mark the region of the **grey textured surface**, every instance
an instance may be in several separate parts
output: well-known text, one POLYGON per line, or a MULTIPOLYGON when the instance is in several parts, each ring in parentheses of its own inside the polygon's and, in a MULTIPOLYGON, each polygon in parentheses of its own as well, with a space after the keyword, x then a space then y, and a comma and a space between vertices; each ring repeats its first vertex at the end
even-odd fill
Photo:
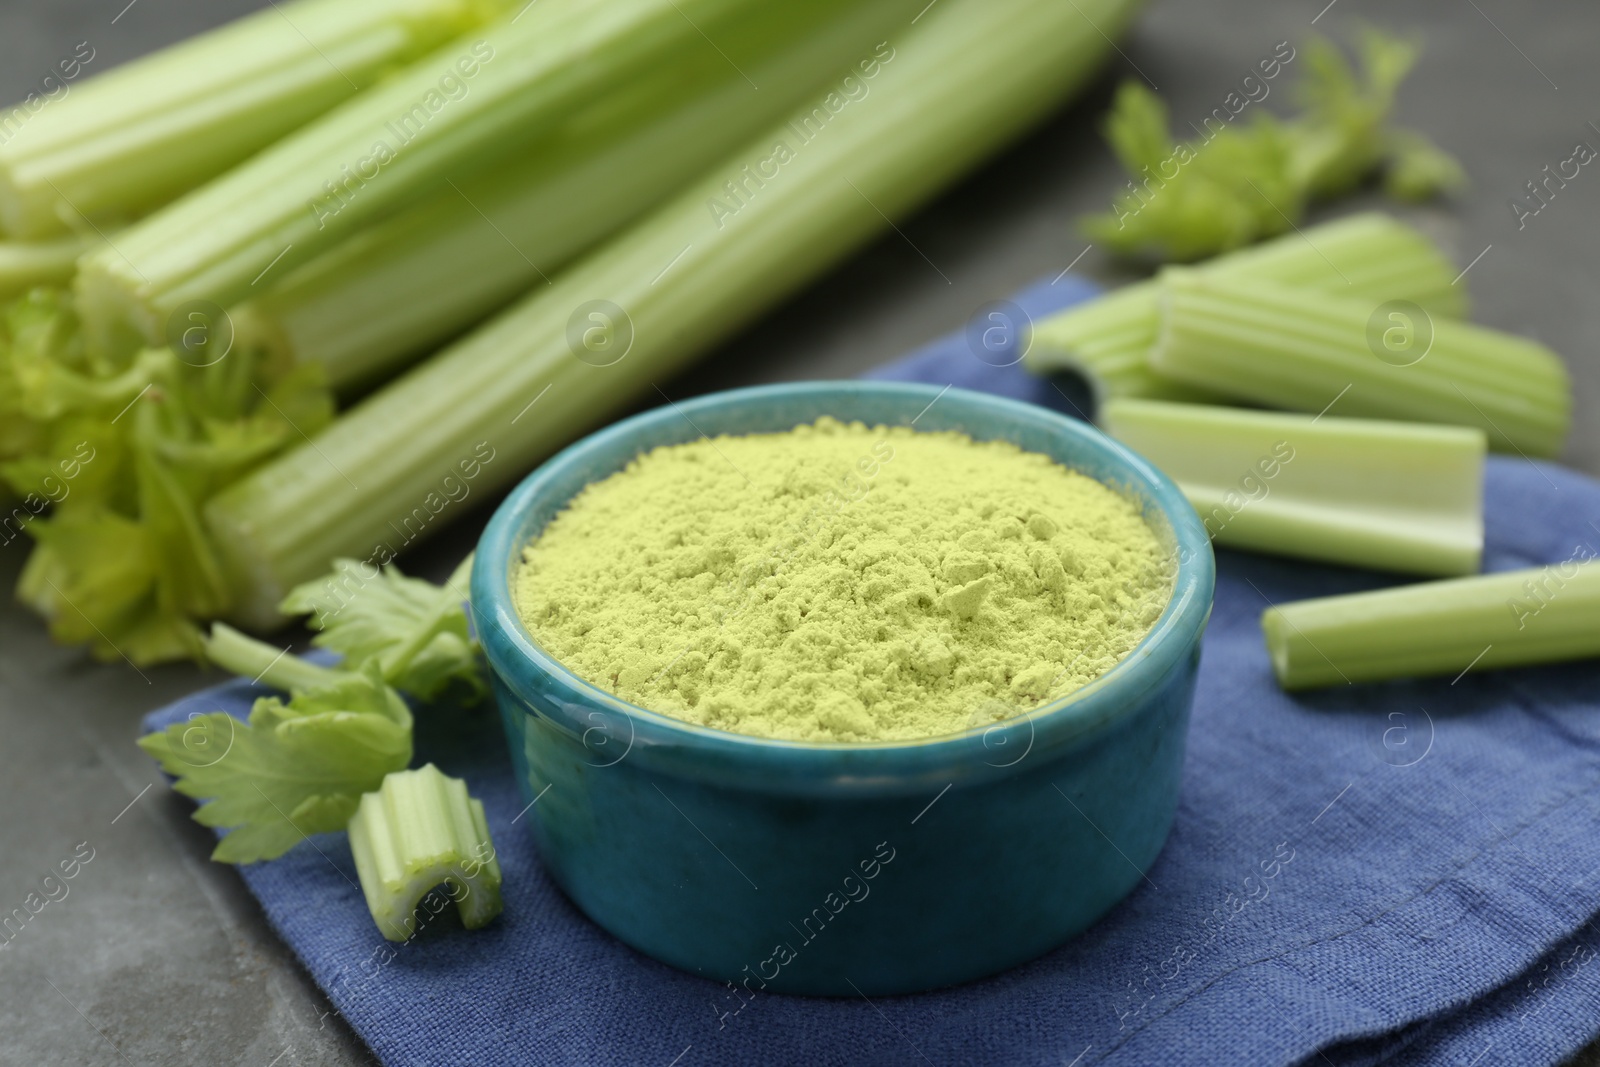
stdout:
MULTIPOLYGON (((1462 158, 1475 184, 1456 203, 1410 212, 1465 266, 1487 249, 1468 274, 1478 320, 1538 337, 1565 355, 1577 380, 1579 416, 1568 462, 1600 473, 1600 372, 1594 356, 1600 325, 1588 302, 1600 282, 1600 247, 1594 242, 1600 175, 1585 170, 1520 231, 1506 200, 1581 139, 1598 145, 1600 66, 1592 58, 1600 14, 1581 0, 1524 7, 1505 0, 1443 0, 1390 6, 1356 0, 1165 2, 1155 4, 1097 89, 997 162, 780 310, 668 389, 676 396, 734 384, 851 374, 964 322, 980 304, 1065 268, 1086 246, 1073 227, 1078 214, 1106 206, 1119 178, 1095 128, 1113 84, 1142 70, 1183 119, 1206 114, 1276 41, 1301 40, 1321 11, 1316 29, 1347 34, 1359 18, 1423 32, 1429 50, 1404 92, 1401 114, 1462 158)), ((349 1064, 371 1060, 268 929, 232 870, 208 863, 209 835, 188 819, 189 804, 169 793, 131 741, 140 714, 214 679, 186 665, 136 672, 124 664, 94 665, 78 652, 52 647, 34 620, 7 602, 0 617, 0 911, 10 911, 83 841, 95 850, 61 901, 48 905, 0 954, 0 1062, 7 1064, 349 1064)), ((252 0, 31 0, 0 1, 0 99, 16 99, 79 41, 90 41, 100 70, 257 6, 252 0)), ((406 563, 436 577, 467 550, 485 515, 481 508, 406 563)), ((13 583, 26 549, 22 541, 0 547, 0 585, 13 583)), ((1074 270, 1113 281, 1115 271, 1092 249, 1074 270)), ((1513 1051, 1491 1050, 1481 1063, 1515 1062, 1513 1051)))

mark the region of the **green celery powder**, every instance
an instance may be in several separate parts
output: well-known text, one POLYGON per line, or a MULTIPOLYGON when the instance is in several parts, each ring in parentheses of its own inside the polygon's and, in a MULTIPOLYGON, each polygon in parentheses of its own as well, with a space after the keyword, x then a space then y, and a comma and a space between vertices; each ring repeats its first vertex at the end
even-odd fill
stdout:
POLYGON ((1008 443, 823 419, 788 432, 708 439, 655 449, 579 493, 526 550, 513 584, 517 611, 538 643, 580 677, 637 705, 702 726, 772 738, 817 742, 867 742, 934 737, 1000 721, 1066 695, 1107 672, 1145 637, 1171 597, 1176 562, 1131 500, 1092 478, 1008 443))

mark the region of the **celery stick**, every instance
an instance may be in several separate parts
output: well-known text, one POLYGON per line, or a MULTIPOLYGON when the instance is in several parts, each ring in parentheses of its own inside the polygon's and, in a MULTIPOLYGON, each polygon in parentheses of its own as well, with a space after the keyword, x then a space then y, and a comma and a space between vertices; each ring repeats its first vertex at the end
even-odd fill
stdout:
POLYGON ((0 242, 0 299, 9 299, 37 286, 59 286, 70 280, 74 273, 76 260, 89 245, 88 241, 76 236, 66 236, 47 241, 25 242, 0 242))
POLYGON ((1593 550, 1581 545, 1578 552, 1566 561, 1541 567, 1276 605, 1262 614, 1263 633, 1280 684, 1287 690, 1412 676, 1449 675, 1496 668, 1600 656, 1600 569, 1593 550))
POLYGON ((1096 417, 1108 433, 1144 455, 1174 479, 1201 516, 1215 543, 1309 559, 1434 576, 1464 575, 1478 570, 1483 541, 1482 493, 1485 435, 1478 429, 1277 413, 1123 398, 1107 401, 1096 417))
POLYGON ((921 10, 908 0, 831 0, 754 12, 718 34, 717 45, 729 62, 650 70, 503 165, 444 189, 405 212, 376 224, 291 274, 268 294, 232 311, 239 344, 265 345, 286 361, 319 362, 334 386, 358 385, 392 370, 397 362, 453 336, 547 279, 566 261, 670 195, 793 107, 827 75, 868 54, 885 32, 921 10))
POLYGON ((287 693, 299 693, 329 686, 349 677, 349 671, 321 666, 249 637, 222 623, 214 623, 209 636, 203 639, 206 658, 213 664, 233 673, 287 693))
POLYGON ((368 908, 385 939, 405 942, 432 917, 419 913, 419 905, 428 890, 443 885, 468 930, 484 926, 502 911, 501 874, 481 802, 469 796, 464 781, 447 776, 430 763, 417 770, 390 772, 376 792, 364 794, 348 826, 349 843, 368 908))
MULTIPOLYGON (((1466 313, 1465 289, 1451 284, 1457 272, 1425 236, 1384 214, 1359 214, 1270 240, 1251 248, 1220 256, 1199 269, 1212 276, 1272 282, 1374 300, 1409 299, 1438 316, 1460 318, 1466 313)), ((1204 400, 1217 394, 1159 375, 1149 367, 1148 356, 1158 336, 1160 283, 1153 279, 1124 287, 1035 324, 1024 366, 1040 375, 1069 368, 1085 375, 1099 400, 1114 396, 1141 396, 1162 399, 1204 400)))
POLYGON ((1537 342, 1482 327, 1384 307, 1381 299, 1356 300, 1260 282, 1209 277, 1197 272, 1170 269, 1162 274, 1164 300, 1161 333, 1151 357, 1152 368, 1164 375, 1237 398, 1292 410, 1320 412, 1337 403, 1337 414, 1475 426, 1487 431, 1492 449, 1549 457, 1560 451, 1571 417, 1571 390, 1561 359, 1537 342))
MULTIPOLYGON (((0 113, 0 225, 13 234, 30 238, 80 227, 80 216, 94 221, 131 218, 212 177, 370 85, 393 64, 408 62, 487 18, 493 7, 478 0, 296 0, 279 4, 106 73, 63 83, 64 94, 32 108, 25 104, 0 113)), ((94 51, 86 41, 87 55, 74 54, 72 74, 92 69, 94 51)))
POLYGON ((308 445, 285 453, 211 500, 208 527, 230 560, 238 592, 234 614, 258 625, 274 624, 284 590, 322 573, 336 556, 393 553, 409 539, 390 526, 408 516, 482 444, 494 459, 480 465, 473 491, 487 491, 515 479, 543 456, 666 379, 672 372, 901 218, 1083 84, 1137 9, 1126 0, 1082 0, 1066 5, 1019 0, 942 0, 877 51, 868 96, 839 105, 842 95, 820 93, 787 122, 758 137, 697 184, 507 312, 364 401, 308 445), (569 319, 603 328, 603 321, 585 317, 597 299, 625 310, 613 343, 633 342, 619 362, 607 351, 585 362, 568 343, 569 319), (745 195, 730 199, 726 184, 746 181, 745 195))
POLYGON ((118 326, 131 327, 149 341, 161 339, 168 316, 188 300, 233 304, 271 271, 285 273, 346 239, 365 225, 510 156, 519 144, 548 133, 598 95, 656 65, 725 63, 710 44, 728 18, 754 6, 757 0, 543 0, 486 28, 480 38, 450 43, 262 152, 244 164, 123 232, 113 247, 89 254, 80 263, 79 289, 85 322, 96 344, 119 344, 118 326))

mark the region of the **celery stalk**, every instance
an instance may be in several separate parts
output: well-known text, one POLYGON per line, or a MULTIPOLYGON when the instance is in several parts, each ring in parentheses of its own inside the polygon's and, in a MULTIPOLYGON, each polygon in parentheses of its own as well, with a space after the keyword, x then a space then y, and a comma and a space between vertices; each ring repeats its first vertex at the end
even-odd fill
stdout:
POLYGON ((1292 410, 1320 412, 1337 403, 1338 414, 1476 426, 1486 431, 1492 448, 1545 457, 1558 453, 1569 426, 1572 401, 1568 377, 1559 357, 1537 342, 1482 327, 1383 306, 1381 298, 1351 299, 1260 282, 1218 278, 1197 272, 1170 269, 1162 274, 1164 300, 1161 335, 1150 359, 1152 368, 1163 375, 1237 398, 1292 410))
POLYGON ((80 262, 79 289, 86 327, 98 345, 124 344, 117 327, 129 327, 148 340, 159 340, 170 314, 191 299, 227 305, 244 298, 270 272, 284 273, 345 240, 365 225, 510 156, 519 144, 549 133, 606 90, 656 65, 723 62, 711 44, 728 18, 752 7, 756 0, 543 0, 485 29, 480 39, 450 43, 119 235, 115 247, 89 254, 80 262))
POLYGON ((35 237, 81 227, 81 220, 130 219, 203 182, 355 94, 397 63, 408 62, 485 19, 493 8, 480 0, 295 0, 272 7, 82 82, 71 81, 93 63, 94 51, 87 43, 60 65, 64 95, 0 112, 0 225, 16 236, 35 237))
POLYGON ((717 45, 728 61, 652 70, 587 108, 547 139, 536 142, 510 162, 441 190, 414 207, 371 227, 297 270, 266 294, 231 312, 240 344, 266 346, 285 361, 319 362, 335 387, 359 385, 393 369, 395 364, 453 336, 547 279, 566 261, 670 195, 790 109, 824 78, 869 52, 882 34, 920 10, 907 0, 831 1, 759 10, 718 34, 717 45))
POLYGON ((1262 614, 1262 629, 1277 677, 1285 690, 1413 676, 1460 675, 1464 672, 1600 656, 1600 568, 1592 551, 1580 546, 1580 552, 1566 561, 1542 567, 1404 586, 1371 592, 1279 604, 1262 614))
POLYGON ((89 245, 87 241, 74 235, 46 241, 26 242, 0 242, 0 299, 9 299, 37 286, 59 286, 69 281, 74 274, 76 260, 89 245))
MULTIPOLYGON (((1220 256, 1200 268, 1208 276, 1270 282, 1374 300, 1409 299, 1438 316, 1460 318, 1466 313, 1466 291, 1451 284, 1457 272, 1424 235, 1388 216, 1375 212, 1360 214, 1267 241, 1257 246, 1220 256)), ((1153 279, 1124 287, 1035 324, 1024 366, 1041 375, 1069 368, 1086 376, 1099 401, 1115 395, 1183 400, 1215 399, 1216 394, 1162 376, 1150 369, 1148 357, 1159 333, 1159 281, 1153 279)))
POLYGON ((1137 9, 1129 0, 1083 0, 1067 5, 1026 0, 941 0, 877 51, 868 95, 850 102, 837 92, 819 93, 785 123, 763 134, 675 199, 479 330, 374 394, 308 445, 287 452, 214 498, 206 510, 212 537, 229 557, 236 587, 235 616, 258 625, 273 625, 285 589, 321 574, 335 556, 393 553, 408 538, 395 532, 447 476, 459 483, 459 463, 487 455, 472 491, 505 485, 553 450, 663 381, 678 368, 907 214, 1084 83, 1137 9), (744 194, 730 197, 729 182, 744 183, 744 194), (584 351, 587 340, 609 343, 584 351), (614 352, 632 338, 619 362, 614 352))
POLYGON ((1123 398, 1107 401, 1096 417, 1109 434, 1150 459, 1176 481, 1218 544, 1349 565, 1437 576, 1468 574, 1478 570, 1483 543, 1482 494, 1485 435, 1478 429, 1277 413, 1123 398))
POLYGON ((349 841, 368 908, 385 939, 404 942, 416 934, 428 917, 419 915, 419 905, 427 891, 443 884, 467 929, 485 926, 502 910, 501 875, 481 802, 469 796, 464 781, 446 776, 430 763, 419 769, 388 773, 377 791, 364 794, 348 826, 349 841))

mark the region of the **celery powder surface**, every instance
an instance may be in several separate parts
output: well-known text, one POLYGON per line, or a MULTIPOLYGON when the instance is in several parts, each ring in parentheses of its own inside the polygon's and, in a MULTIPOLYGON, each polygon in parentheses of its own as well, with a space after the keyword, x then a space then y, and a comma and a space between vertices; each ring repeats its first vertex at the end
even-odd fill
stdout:
POLYGON ((633 703, 704 727, 814 743, 924 739, 1001 721, 1069 693, 1108 671, 1145 636, 1170 599, 1176 563, 1132 502, 1094 479, 1004 442, 977 442, 961 434, 823 420, 787 432, 709 439, 655 449, 577 495, 526 550, 513 584, 518 613, 538 643, 577 675, 633 703))

